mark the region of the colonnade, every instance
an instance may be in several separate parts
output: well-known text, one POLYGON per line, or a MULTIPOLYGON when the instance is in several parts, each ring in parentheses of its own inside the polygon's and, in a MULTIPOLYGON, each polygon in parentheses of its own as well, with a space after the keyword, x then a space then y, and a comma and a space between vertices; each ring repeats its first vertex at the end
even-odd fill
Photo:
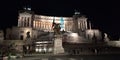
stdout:
POLYGON ((33 22, 33 28, 44 30, 46 30, 51 31, 52 29, 52 22, 43 21, 35 20, 33 22))
POLYGON ((18 26, 21 27, 31 27, 31 17, 20 17, 18 21, 18 26))

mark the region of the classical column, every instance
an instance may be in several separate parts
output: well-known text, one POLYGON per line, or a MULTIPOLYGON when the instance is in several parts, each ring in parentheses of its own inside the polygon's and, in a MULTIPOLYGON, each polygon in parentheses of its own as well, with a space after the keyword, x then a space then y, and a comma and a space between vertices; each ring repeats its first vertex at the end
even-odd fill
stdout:
POLYGON ((86 25, 84 20, 84 29, 86 29, 86 25))
POLYGON ((26 27, 28 27, 28 16, 26 19, 26 27))
POLYGON ((45 21, 44 23, 44 30, 45 28, 45 21))
POLYGON ((81 30, 81 25, 82 25, 80 21, 80 28, 81 30))
POLYGON ((35 22, 35 29, 36 27, 36 20, 35 22))
POLYGON ((24 27, 26 27, 26 21, 27 17, 25 17, 24 22, 24 27))
POLYGON ((29 20, 30 22, 30 18, 28 16, 27 22, 27 26, 31 27, 28 25, 30 24, 29 20))
POLYGON ((50 31, 52 31, 52 23, 50 23, 50 31))
POLYGON ((78 22, 78 27, 80 30, 80 22, 78 22))
POLYGON ((40 22, 40 30, 41 28, 41 20, 40 22))
POLYGON ((87 30, 87 21, 85 21, 86 28, 87 30))
POLYGON ((22 26, 24 27, 25 17, 23 19, 22 25, 23 24, 22 26))
POLYGON ((18 27, 21 26, 22 19, 20 18, 22 17, 19 17, 18 22, 18 27))
POLYGON ((33 21, 33 28, 35 28, 35 21, 33 21))
POLYGON ((46 31, 47 27, 46 21, 44 25, 45 25, 45 29, 46 31))
POLYGON ((38 28, 38 21, 36 21, 36 28, 38 28))
POLYGON ((38 28, 38 24, 39 24, 37 20, 36 22, 36 28, 38 28))
POLYGON ((68 31, 70 31, 70 24, 68 22, 68 31))
POLYGON ((81 27, 82 31, 84 26, 83 25, 83 20, 81 24, 81 27))
POLYGON ((41 28, 43 31, 44 26, 42 21, 41 24, 41 28))
POLYGON ((27 22, 28 24, 27 19, 29 17, 26 17, 25 20, 25 27, 27 27, 27 22))
POLYGON ((89 20, 89 29, 91 29, 91 22, 89 20))
POLYGON ((40 28, 39 21, 38 22, 38 28, 40 28))
POLYGON ((31 27, 31 18, 29 16, 29 27, 31 27))
POLYGON ((65 32, 67 30, 66 23, 65 24, 65 32))

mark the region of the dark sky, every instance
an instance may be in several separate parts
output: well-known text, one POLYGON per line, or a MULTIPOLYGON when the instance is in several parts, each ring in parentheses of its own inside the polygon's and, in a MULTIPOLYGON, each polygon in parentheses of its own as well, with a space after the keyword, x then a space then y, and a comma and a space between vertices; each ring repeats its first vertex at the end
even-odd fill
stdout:
POLYGON ((120 29, 119 25, 120 26, 119 22, 120 18, 120 6, 119 1, 114 1, 116 0, 111 1, 107 0, 109 1, 99 0, 100 1, 96 0, 47 0, 49 1, 45 0, 13 0, 15 1, 9 0, 4 0, 0 2, 0 29, 5 29, 6 27, 17 26, 18 13, 18 9, 19 10, 23 9, 23 7, 27 6, 31 7, 34 12, 35 10, 35 13, 45 15, 62 16, 72 16, 74 14, 74 10, 76 9, 82 13, 80 14, 86 15, 91 22, 92 22, 92 26, 93 28, 97 28, 104 32, 108 33, 108 36, 109 34, 111 38, 118 39, 120 35, 120 29))

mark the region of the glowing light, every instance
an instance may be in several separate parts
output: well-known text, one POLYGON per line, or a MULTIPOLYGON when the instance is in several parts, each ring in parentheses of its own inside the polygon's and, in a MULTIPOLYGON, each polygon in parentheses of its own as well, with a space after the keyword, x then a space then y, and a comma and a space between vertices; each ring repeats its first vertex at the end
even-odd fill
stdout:
POLYGON ((41 50, 43 49, 39 48, 39 52, 43 51, 41 50))
POLYGON ((75 14, 80 14, 80 12, 75 12, 75 14))
POLYGON ((39 50, 40 49, 36 48, 35 51, 38 52, 39 50))
POLYGON ((26 8, 29 10, 31 10, 31 8, 26 8))
POLYGON ((52 48, 48 48, 50 49, 47 51, 52 52, 52 48))
POLYGON ((78 34, 76 33, 71 33, 70 35, 73 37, 78 37, 78 34))
POLYGON ((44 47, 43 51, 44 50, 46 53, 47 49, 44 47))
POLYGON ((38 43, 50 43, 47 41, 43 41, 45 42, 35 42, 38 43))
POLYGON ((68 40, 68 42, 76 43, 79 42, 79 37, 77 33, 70 33, 68 40))

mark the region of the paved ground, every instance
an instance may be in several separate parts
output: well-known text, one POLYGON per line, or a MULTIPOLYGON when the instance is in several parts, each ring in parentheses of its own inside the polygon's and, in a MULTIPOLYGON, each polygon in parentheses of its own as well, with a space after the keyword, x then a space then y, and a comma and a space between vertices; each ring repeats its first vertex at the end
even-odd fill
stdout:
POLYGON ((61 56, 63 55, 59 56, 51 56, 47 55, 49 56, 42 55, 40 56, 31 56, 17 59, 15 60, 120 60, 120 55, 108 55, 94 56, 61 56))

